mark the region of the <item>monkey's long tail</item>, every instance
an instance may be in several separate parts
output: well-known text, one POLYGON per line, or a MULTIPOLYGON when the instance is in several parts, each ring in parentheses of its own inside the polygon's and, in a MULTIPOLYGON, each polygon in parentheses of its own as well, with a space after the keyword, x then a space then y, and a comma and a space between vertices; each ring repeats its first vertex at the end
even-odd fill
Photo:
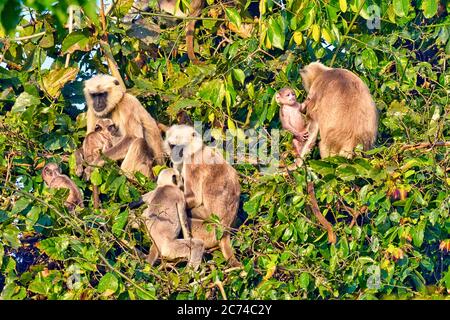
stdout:
POLYGON ((93 188, 93 203, 94 209, 98 209, 100 205, 99 190, 97 185, 94 185, 93 188))
POLYGON ((188 22, 186 29, 186 38, 187 52, 188 56, 192 63, 197 64, 201 63, 200 62, 197 58, 194 51, 194 38, 195 24, 195 20, 188 22))
MULTIPOLYGON (((197 58, 194 51, 194 37, 196 20, 195 19, 188 22, 186 28, 186 37, 187 53, 190 60, 195 64, 199 64, 201 63, 197 58)), ((193 1, 191 4, 191 13, 189 16, 194 18, 200 16, 201 12, 202 5, 202 1, 198 1, 193 1)))
POLYGON ((142 121, 145 131, 145 139, 147 143, 151 149, 156 162, 158 165, 162 165, 164 162, 166 157, 164 156, 166 155, 163 149, 163 141, 161 135, 161 130, 156 122, 152 119, 145 119, 142 121))

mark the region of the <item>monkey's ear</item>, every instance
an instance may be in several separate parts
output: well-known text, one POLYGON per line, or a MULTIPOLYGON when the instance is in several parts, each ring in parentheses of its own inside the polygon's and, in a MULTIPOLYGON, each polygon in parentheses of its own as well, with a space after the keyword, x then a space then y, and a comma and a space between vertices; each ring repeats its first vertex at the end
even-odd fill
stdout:
POLYGON ((121 83, 116 79, 115 78, 114 83, 115 85, 119 85, 121 83))
POLYGON ((172 175, 172 181, 174 185, 178 185, 177 176, 176 175, 172 175))

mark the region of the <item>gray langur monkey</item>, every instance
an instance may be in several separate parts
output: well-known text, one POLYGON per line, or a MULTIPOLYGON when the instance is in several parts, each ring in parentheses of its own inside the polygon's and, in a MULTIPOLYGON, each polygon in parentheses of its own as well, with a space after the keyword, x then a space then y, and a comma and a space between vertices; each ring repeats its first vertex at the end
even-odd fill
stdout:
POLYGON ((283 88, 276 93, 275 97, 276 101, 280 106, 280 119, 283 129, 287 130, 294 135, 292 142, 297 155, 300 156, 301 150, 304 144, 308 139, 309 135, 307 122, 303 113, 305 113, 307 104, 305 103, 300 104, 297 100, 294 90, 290 88, 283 88))
MULTIPOLYGON (((156 122, 135 97, 125 92, 116 78, 108 75, 97 75, 85 81, 84 93, 88 107, 87 114, 87 134, 95 130, 95 124, 98 119, 107 118, 111 119, 117 128, 121 139, 114 145, 110 148, 104 151, 105 157, 115 160, 123 160, 121 166, 122 170, 126 173, 131 173, 138 171, 147 176, 153 178, 152 168, 154 160, 158 165, 164 162, 163 142, 160 131, 156 122)), ((104 161, 98 158, 94 164, 97 165, 103 165, 104 161)))
POLYGON ((190 221, 192 236, 203 240, 207 249, 219 245, 224 257, 231 266, 241 266, 240 262, 236 259, 231 243, 231 235, 229 229, 236 219, 240 196, 240 186, 236 170, 214 149, 204 145, 201 137, 192 127, 185 125, 174 125, 167 130, 165 142, 166 150, 170 155, 175 167, 180 170, 183 178, 184 193, 187 207, 190 211, 192 217, 190 221), (214 232, 207 232, 202 223, 210 218, 213 214, 217 215, 225 230, 221 239, 216 240, 214 232))
POLYGON ((378 120, 377 109, 367 86, 357 75, 346 69, 326 67, 319 62, 313 62, 303 68, 300 72, 305 90, 308 94, 306 101, 306 112, 309 119, 309 136, 299 153, 302 159, 311 149, 314 145, 318 134, 320 134, 320 142, 319 146, 321 158, 338 155, 350 158, 354 156, 354 149, 358 144, 362 144, 364 150, 369 150, 375 142, 377 134, 378 120))
POLYGON ((148 262, 153 265, 157 258, 161 256, 170 260, 180 258, 184 258, 188 259, 188 265, 196 269, 199 267, 204 253, 204 247, 202 239, 190 238, 189 234, 184 234, 185 239, 179 239, 177 238, 183 228, 183 233, 187 232, 187 224, 186 207, 184 195, 180 188, 180 175, 175 169, 165 169, 160 172, 157 181, 157 188, 141 197, 148 204, 148 208, 144 211, 143 216, 147 231, 154 242, 147 257, 148 262))
POLYGON ((61 189, 69 189, 69 193, 64 203, 67 208, 72 212, 77 206, 82 208, 84 207, 82 193, 73 181, 66 175, 62 174, 61 170, 56 163, 50 163, 43 167, 42 173, 42 177, 44 181, 49 188, 61 189))

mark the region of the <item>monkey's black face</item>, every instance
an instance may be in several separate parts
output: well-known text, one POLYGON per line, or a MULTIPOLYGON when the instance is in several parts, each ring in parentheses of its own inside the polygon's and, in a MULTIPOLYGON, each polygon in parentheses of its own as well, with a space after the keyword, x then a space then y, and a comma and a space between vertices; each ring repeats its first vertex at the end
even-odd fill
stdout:
POLYGON ((97 92, 95 93, 91 93, 91 97, 93 101, 93 107, 96 112, 100 112, 104 110, 107 106, 108 93, 106 92, 97 92))
POLYGON ((169 142, 169 146, 171 153, 171 160, 172 158, 175 162, 182 161, 183 158, 185 145, 180 145, 170 144, 169 142))

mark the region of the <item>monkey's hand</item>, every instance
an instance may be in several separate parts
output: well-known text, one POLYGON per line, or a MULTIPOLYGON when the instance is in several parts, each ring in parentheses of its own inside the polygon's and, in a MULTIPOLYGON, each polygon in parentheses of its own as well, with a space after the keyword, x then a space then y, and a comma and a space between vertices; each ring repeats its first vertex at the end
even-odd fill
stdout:
POLYGON ((85 168, 84 173, 84 179, 87 181, 91 180, 90 179, 90 177, 94 169, 94 167, 93 166, 89 166, 85 168))
POLYGON ((309 136, 309 132, 306 130, 304 131, 303 131, 295 135, 295 138, 298 140, 303 142, 308 140, 309 136))

